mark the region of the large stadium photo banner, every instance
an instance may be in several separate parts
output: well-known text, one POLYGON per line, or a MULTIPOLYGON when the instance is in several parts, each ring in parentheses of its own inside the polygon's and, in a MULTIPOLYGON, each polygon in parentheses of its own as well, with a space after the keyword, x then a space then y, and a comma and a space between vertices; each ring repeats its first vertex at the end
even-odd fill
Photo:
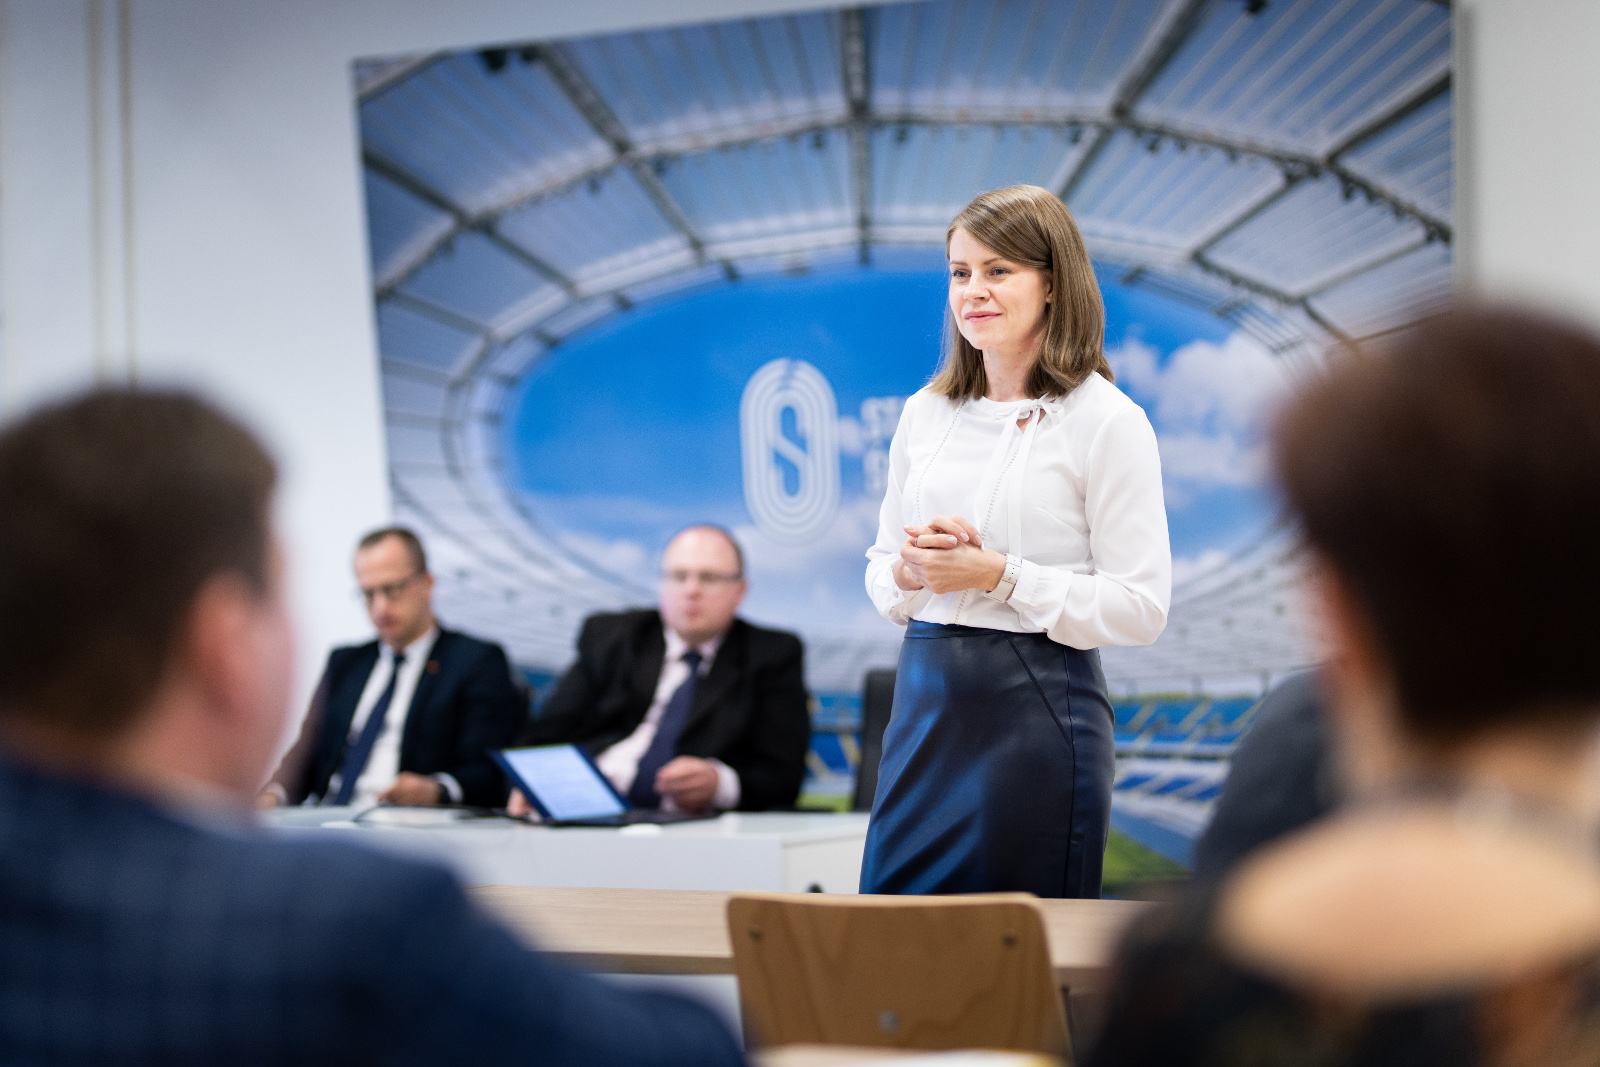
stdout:
POLYGON ((571 661, 575 631, 587 613, 653 603, 662 549, 676 529, 706 521, 734 530, 749 558, 745 617, 804 637, 809 686, 825 703, 858 695, 865 670, 895 663, 900 630, 877 615, 863 591, 864 552, 876 535, 890 442, 904 401, 934 374, 945 341, 945 227, 976 192, 1018 182, 1044 186, 1064 198, 1086 236, 1106 305, 1108 354, 1120 387, 1147 411, 1158 433, 1174 558, 1174 604, 1167 632, 1151 648, 1106 650, 1104 663, 1114 694, 1254 694, 1311 657, 1293 608, 1298 559, 1266 480, 1263 433, 1274 402, 1333 347, 1396 329, 1447 298, 1450 281, 1449 8, 1409 0, 1357 0, 1334 11, 1284 4, 1000 0, 983 5, 922 0, 551 40, 487 42, 480 48, 365 59, 354 65, 396 517, 419 527, 437 560, 440 613, 452 624, 503 642, 521 667, 547 678, 571 661))

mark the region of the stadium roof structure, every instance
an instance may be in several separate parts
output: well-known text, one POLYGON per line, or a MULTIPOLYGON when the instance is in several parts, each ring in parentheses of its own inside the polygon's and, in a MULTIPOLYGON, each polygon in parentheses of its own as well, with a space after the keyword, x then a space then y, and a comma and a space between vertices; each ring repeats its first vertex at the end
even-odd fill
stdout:
MULTIPOLYGON (((504 636, 521 662, 563 664, 581 614, 648 596, 540 535, 539 519, 501 485, 500 421, 509 391, 545 352, 640 301, 779 271, 890 261, 905 249, 941 245, 949 218, 977 191, 1024 180, 1056 190, 1073 210, 1095 259, 1136 284, 1229 321, 1303 371, 1328 344, 1356 341, 1399 328, 1443 303, 1452 288, 1451 10, 1434 0, 924 0, 357 62, 356 77, 393 485, 397 510, 432 533, 446 563, 440 595, 452 617, 504 636), (529 614, 525 597, 543 590, 565 605, 555 619, 529 614)), ((1283 622, 1295 576, 1293 548, 1277 536, 1177 591, 1168 636, 1140 657, 1110 655, 1107 673, 1127 687, 1283 671, 1306 660, 1304 641, 1283 622)), ((838 647, 825 673, 846 678, 874 653, 838 647)))

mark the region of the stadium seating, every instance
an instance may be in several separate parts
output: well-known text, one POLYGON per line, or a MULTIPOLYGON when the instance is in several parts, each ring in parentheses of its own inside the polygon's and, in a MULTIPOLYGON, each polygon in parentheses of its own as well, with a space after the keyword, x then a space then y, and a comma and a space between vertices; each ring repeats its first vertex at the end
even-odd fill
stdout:
POLYGON ((1226 758, 1247 727, 1259 699, 1251 697, 1222 699, 1190 698, 1154 698, 1141 701, 1125 701, 1114 705, 1116 750, 1119 756, 1184 756, 1226 758))
POLYGON ((1115 705, 1115 743, 1119 766, 1113 789, 1113 827, 1178 862, 1188 864, 1195 841, 1209 820, 1212 806, 1224 787, 1230 754, 1248 727, 1260 698, 1155 697, 1124 701, 1115 705))
POLYGON ((1170 756, 1120 756, 1113 788, 1112 827, 1152 849, 1186 866, 1190 863, 1194 845, 1209 820, 1212 806, 1225 781, 1229 765, 1225 759, 1170 756))

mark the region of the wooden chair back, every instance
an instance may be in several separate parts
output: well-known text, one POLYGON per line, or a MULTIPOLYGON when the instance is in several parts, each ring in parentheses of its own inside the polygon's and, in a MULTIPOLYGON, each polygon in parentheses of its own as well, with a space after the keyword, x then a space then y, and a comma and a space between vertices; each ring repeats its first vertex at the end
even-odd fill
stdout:
POLYGON ((753 1047, 803 1043, 929 1049, 1013 1049, 1068 1057, 1068 1032, 1061 994, 1053 975, 1043 921, 1031 894, 1007 893, 941 897, 857 896, 801 894, 739 894, 730 899, 727 912, 747 1044, 753 1047))

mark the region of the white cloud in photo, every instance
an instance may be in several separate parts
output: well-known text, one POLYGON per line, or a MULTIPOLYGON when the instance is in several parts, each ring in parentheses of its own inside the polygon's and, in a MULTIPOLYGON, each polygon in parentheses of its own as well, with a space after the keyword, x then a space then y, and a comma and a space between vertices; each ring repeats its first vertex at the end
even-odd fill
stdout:
POLYGON ((866 437, 860 418, 846 414, 840 414, 837 419, 837 440, 840 453, 845 456, 860 456, 866 451, 866 437))
MULTIPOLYGON (((725 523, 731 510, 727 503, 719 502, 720 512, 687 503, 646 499, 638 495, 615 494, 549 494, 524 491, 518 494, 520 501, 537 522, 546 527, 565 529, 576 523, 601 528, 610 523, 622 523, 632 526, 647 525, 673 529, 704 521, 725 523)), ((734 502, 741 514, 743 510, 742 499, 734 502)), ((664 545, 654 548, 659 552, 664 545)))
POLYGON ((1198 340, 1180 347, 1163 363, 1156 348, 1133 336, 1106 352, 1120 383, 1145 402, 1160 445, 1169 503, 1180 507, 1198 492, 1218 488, 1260 487, 1267 478, 1263 431, 1274 406, 1286 393, 1287 381, 1282 364, 1261 345, 1240 332, 1220 343, 1198 340))
POLYGON ((777 575, 803 576, 815 574, 819 565, 844 559, 859 560, 864 574, 866 563, 865 550, 876 540, 880 501, 859 496, 842 500, 831 524, 826 532, 801 545, 781 544, 766 537, 754 524, 745 523, 732 528, 743 547, 751 570, 757 573, 777 575))
POLYGON ((1212 548, 1193 556, 1177 557, 1172 558, 1172 584, 1175 589, 1193 579, 1204 575, 1222 565, 1229 557, 1228 553, 1220 549, 1212 548))
POLYGON ((574 531, 569 530, 558 533, 558 539, 562 546, 614 574, 650 585, 654 576, 650 573, 651 553, 639 542, 628 539, 611 540, 574 531))
POLYGON ((1245 334, 1236 332, 1220 344, 1200 339, 1176 349, 1162 366, 1156 349, 1134 336, 1106 353, 1121 382, 1155 401, 1152 418, 1162 423, 1181 425, 1222 424, 1238 427, 1259 425, 1287 384, 1283 366, 1270 352, 1245 334))
POLYGON ((1266 453, 1264 444, 1258 439, 1246 445, 1233 433, 1206 434, 1200 431, 1185 431, 1164 434, 1158 430, 1158 444, 1161 451, 1163 480, 1180 492, 1214 488, 1247 488, 1263 484, 1266 476, 1266 453))

